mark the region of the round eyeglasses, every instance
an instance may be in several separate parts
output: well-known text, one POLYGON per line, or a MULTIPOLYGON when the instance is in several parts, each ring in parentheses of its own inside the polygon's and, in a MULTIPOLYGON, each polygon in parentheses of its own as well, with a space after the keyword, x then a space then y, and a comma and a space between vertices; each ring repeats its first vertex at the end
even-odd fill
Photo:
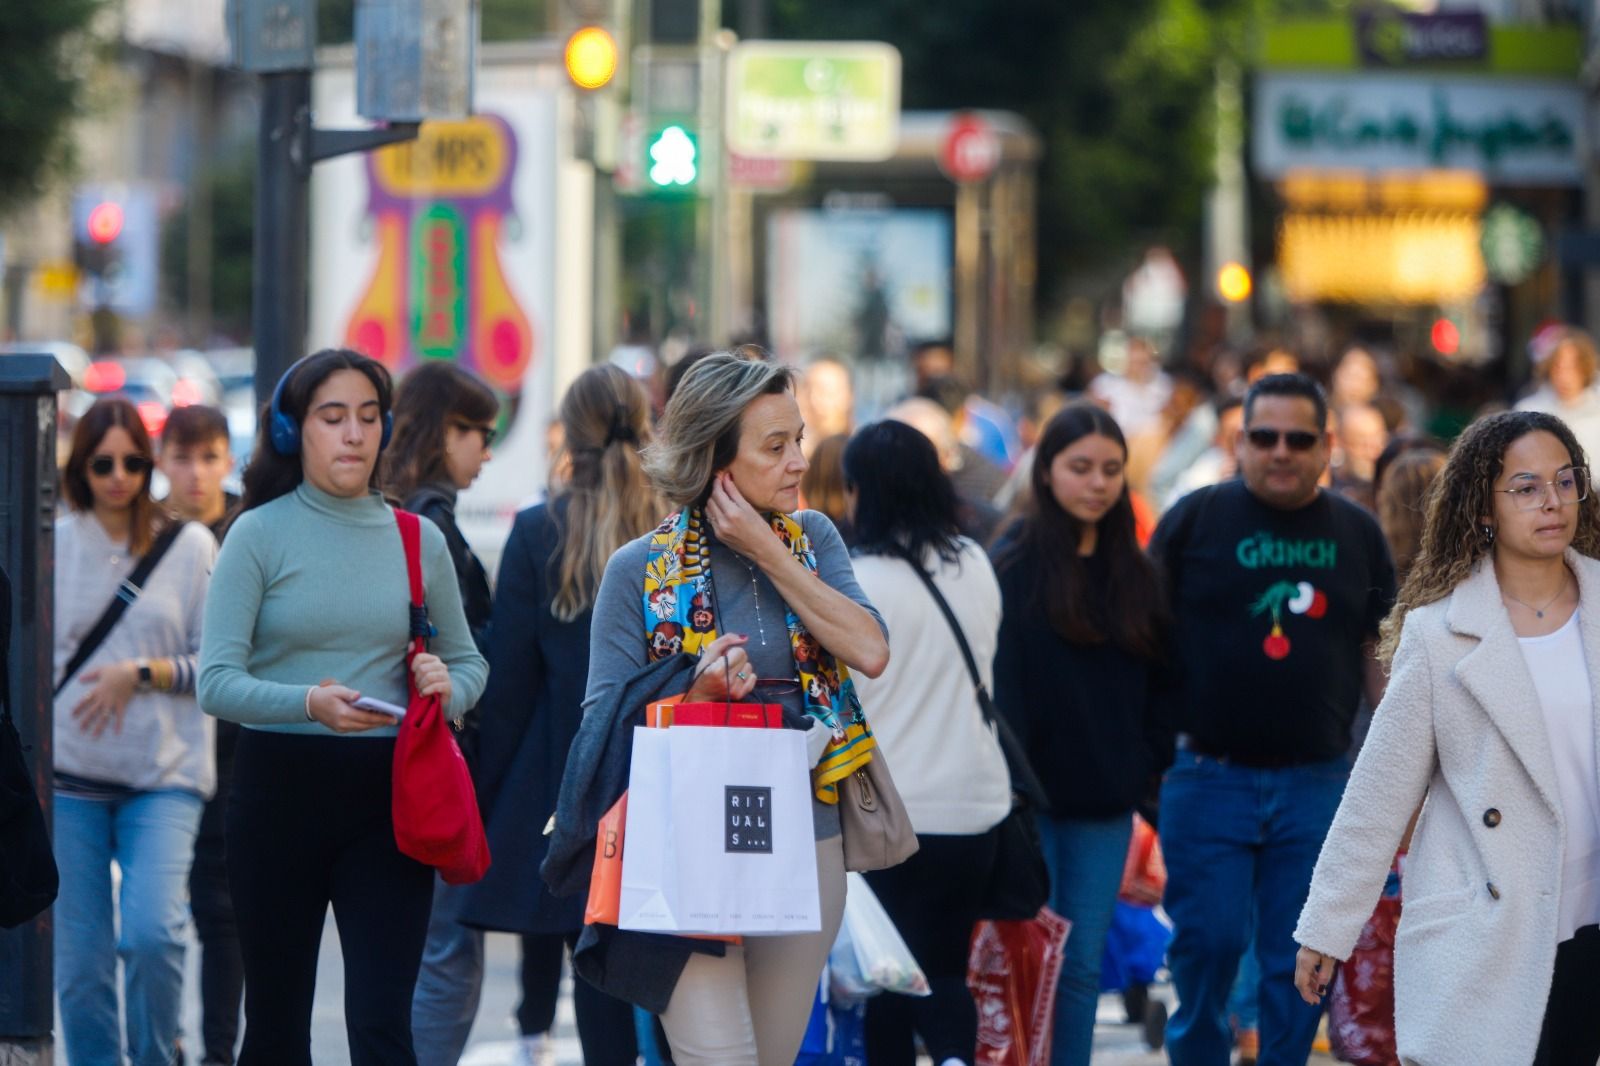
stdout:
POLYGON ((1563 506, 1575 504, 1585 500, 1589 493, 1589 472, 1583 467, 1572 466, 1557 471, 1555 478, 1549 481, 1539 481, 1531 475, 1519 475, 1510 488, 1493 490, 1508 495, 1515 509, 1522 511, 1534 511, 1544 506, 1549 491, 1553 490, 1559 504, 1563 506))

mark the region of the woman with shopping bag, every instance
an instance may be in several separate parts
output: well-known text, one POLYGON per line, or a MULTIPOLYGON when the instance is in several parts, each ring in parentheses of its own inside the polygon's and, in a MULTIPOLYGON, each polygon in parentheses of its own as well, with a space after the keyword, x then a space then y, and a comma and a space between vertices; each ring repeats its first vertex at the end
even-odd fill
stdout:
MULTIPOLYGON (((748 938, 740 946, 701 940, 656 973, 648 988, 627 991, 638 1003, 657 1003, 677 1064, 793 1062, 807 1024, 819 974, 842 918, 846 879, 839 799, 847 779, 870 763, 875 747, 849 673, 882 674, 889 657, 885 628, 856 582, 847 551, 830 521, 817 512, 798 511, 800 480, 807 468, 791 372, 752 348, 702 358, 683 378, 667 407, 656 441, 645 452, 645 467, 660 494, 679 509, 651 533, 624 546, 610 559, 595 603, 585 727, 623 697, 631 703, 651 678, 690 678, 685 703, 756 700, 782 706, 785 724, 806 730, 812 772, 808 783, 821 915, 820 931, 748 938), (699 657, 691 675, 671 673, 681 653, 699 657)), ((581 731, 562 791, 565 803, 575 774, 590 761, 590 741, 581 731)), ((613 963, 606 972, 638 985, 641 969, 613 963)))
POLYGON ((239 1066, 310 1066, 310 1009, 326 912, 332 905, 344 955, 346 1024, 353 1062, 414 1066, 410 1008, 429 922, 434 871, 397 846, 392 785, 398 725, 385 706, 404 709, 412 686, 420 697, 437 697, 446 716, 458 720, 483 692, 487 666, 471 639, 449 550, 437 526, 420 522, 420 585, 436 637, 406 665, 413 620, 410 564, 395 513, 376 489, 375 468, 391 433, 392 380, 383 365, 354 351, 329 349, 310 355, 286 371, 266 408, 244 483, 243 507, 217 560, 204 617, 198 697, 205 712, 243 724, 225 833, 246 981, 246 1028, 239 1066))
POLYGON ((998 853, 998 826, 1012 810, 1012 782, 998 738, 987 722, 960 643, 969 645, 985 689, 992 684, 992 664, 1001 621, 1001 592, 984 549, 959 533, 956 495, 932 443, 912 426, 890 420, 863 427, 849 443, 843 456, 846 492, 858 537, 854 561, 861 583, 889 622, 893 660, 884 674, 859 685, 880 743, 894 754, 900 789, 919 839, 919 852, 900 866, 868 874, 866 878, 928 979, 932 995, 880 994, 869 1001, 865 1026, 867 1057, 875 1066, 911 1066, 919 1036, 934 1064, 973 1062, 979 1019, 967 981, 969 945, 998 853), (934 599, 942 596, 961 632, 956 632, 934 599))
POLYGON ((1597 688, 1600 660, 1600 512, 1583 450, 1569 426, 1550 414, 1521 411, 1491 415, 1474 422, 1456 441, 1428 496, 1420 552, 1381 631, 1380 656, 1392 665, 1387 687, 1319 856, 1297 928, 1296 988, 1309 1004, 1321 1003, 1339 960, 1349 960, 1385 886, 1396 851, 1414 811, 1422 805, 1404 867, 1404 900, 1394 941, 1395 1036, 1402 1063, 1495 1066, 1593 1064, 1600 1055, 1600 1028, 1590 1000, 1600 966, 1600 810, 1596 803, 1597 688))

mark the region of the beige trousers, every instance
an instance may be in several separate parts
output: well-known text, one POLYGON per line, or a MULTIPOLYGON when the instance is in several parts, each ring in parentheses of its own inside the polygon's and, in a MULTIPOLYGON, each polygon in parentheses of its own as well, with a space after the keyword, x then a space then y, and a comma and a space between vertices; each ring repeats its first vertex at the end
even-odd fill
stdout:
POLYGON ((791 1066, 797 1056, 817 993, 820 974, 842 921, 846 889, 841 837, 816 842, 822 929, 817 933, 745 937, 742 946, 729 945, 724 957, 693 953, 677 984, 667 1010, 660 1016, 677 1066, 791 1066))

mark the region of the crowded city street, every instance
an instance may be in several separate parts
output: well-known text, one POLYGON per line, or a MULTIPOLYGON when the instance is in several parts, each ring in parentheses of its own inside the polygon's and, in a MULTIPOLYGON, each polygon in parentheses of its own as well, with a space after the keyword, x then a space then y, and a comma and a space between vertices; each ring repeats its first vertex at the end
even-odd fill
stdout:
POLYGON ((0 1066, 1600 1066, 1600 491, 1600 0, 219 0, 8 0, 0 6, 0 1066))

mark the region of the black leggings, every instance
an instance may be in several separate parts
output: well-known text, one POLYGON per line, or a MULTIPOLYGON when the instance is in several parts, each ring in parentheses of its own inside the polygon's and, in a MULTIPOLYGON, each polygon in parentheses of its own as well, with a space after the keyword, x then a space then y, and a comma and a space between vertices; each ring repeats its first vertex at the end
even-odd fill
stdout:
MULTIPOLYGON (((632 1006, 598 990, 582 978, 574 976, 574 1010, 585 1066, 632 1066, 638 1055, 632 1006)), ((548 1032, 553 1029, 565 954, 576 940, 576 934, 521 935, 521 975, 522 997, 516 1011, 520 1032, 525 1036, 548 1032)))
POLYGON ((865 1023, 866 1060, 874 1066, 911 1066, 917 1060, 913 1034, 919 1035, 935 1065, 953 1057, 970 1064, 974 1059, 977 1039, 977 1012, 965 981, 971 934, 997 853, 998 837, 995 830, 975 835, 918 835, 919 851, 899 866, 866 874, 866 879, 930 981, 931 996, 912 997, 886 992, 869 999, 865 1023))
POLYGON ((344 1008, 352 1066, 415 1066, 410 1012, 429 922, 433 870, 401 854, 395 845, 391 813, 391 770, 395 739, 282 734, 246 729, 239 742, 226 828, 229 873, 246 978, 246 1031, 239 1066, 311 1066, 310 1030, 318 956, 328 905, 333 906, 344 962, 344 1008))
POLYGON ((1558 946, 1552 986, 1537 1052, 1532 1066, 1594 1066, 1600 1058, 1600 1020, 1594 1009, 1595 989, 1600 986, 1600 927, 1592 925, 1578 929, 1573 937, 1558 946))

